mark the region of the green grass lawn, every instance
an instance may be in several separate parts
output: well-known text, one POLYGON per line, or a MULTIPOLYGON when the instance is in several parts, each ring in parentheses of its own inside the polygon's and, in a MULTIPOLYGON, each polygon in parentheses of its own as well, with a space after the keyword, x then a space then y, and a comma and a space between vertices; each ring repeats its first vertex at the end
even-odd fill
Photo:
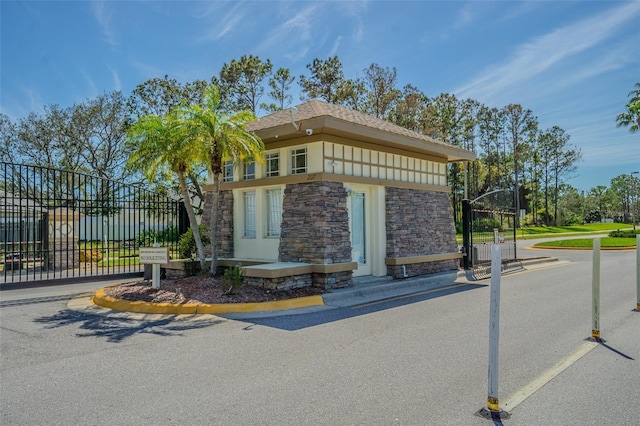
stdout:
MULTIPOLYGON (((549 247, 572 248, 592 249, 593 245, 593 238, 582 238, 576 239, 562 240, 538 243, 534 247, 549 247)), ((636 238, 615 238, 605 237, 600 239, 601 241, 601 248, 631 248, 636 246, 636 238)))
POLYGON ((97 266, 102 267, 110 266, 108 267, 117 266, 124 266, 139 265, 139 257, 123 257, 123 258, 104 260, 97 263, 97 266))
POLYGON ((583 225, 561 226, 556 227, 550 226, 524 227, 518 230, 519 234, 540 236, 538 235, 543 234, 572 233, 582 233, 587 232, 591 233, 598 232, 607 232, 615 230, 631 228, 631 225, 622 223, 592 223, 583 225))
MULTIPOLYGON (((552 237, 562 234, 562 236, 579 236, 585 234, 607 234, 613 230, 631 229, 632 225, 621 223, 590 223, 592 224, 565 226, 560 226, 556 227, 552 226, 522 227, 517 230, 517 240, 523 240, 535 238, 552 237)), ((513 230, 504 230, 505 238, 512 239, 513 230)), ((462 234, 457 234, 458 243, 462 243, 462 234)))

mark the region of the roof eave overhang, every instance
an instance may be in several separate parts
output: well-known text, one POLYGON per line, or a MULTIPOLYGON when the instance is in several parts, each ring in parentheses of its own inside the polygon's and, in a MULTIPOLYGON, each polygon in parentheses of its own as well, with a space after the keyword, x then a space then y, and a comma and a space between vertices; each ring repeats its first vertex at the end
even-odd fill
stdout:
POLYGON ((357 140, 386 147, 390 147, 416 153, 438 157, 449 162, 457 162, 472 161, 476 159, 476 155, 472 152, 455 146, 423 139, 416 138, 358 124, 329 116, 322 116, 296 122, 297 127, 292 123, 261 129, 254 130, 267 146, 271 142, 283 142, 289 139, 296 139, 306 136, 306 130, 311 129, 314 135, 324 134, 357 140))

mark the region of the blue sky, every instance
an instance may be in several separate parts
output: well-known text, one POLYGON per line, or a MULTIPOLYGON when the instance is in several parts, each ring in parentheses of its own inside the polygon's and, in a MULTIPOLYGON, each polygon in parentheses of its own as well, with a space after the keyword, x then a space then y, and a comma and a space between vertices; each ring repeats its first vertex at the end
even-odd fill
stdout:
POLYGON ((277 1, 153 2, 131 1, 1 1, 0 6, 1 31, 0 111, 15 120, 52 103, 65 107, 113 90, 121 90, 127 96, 135 86, 151 78, 167 75, 183 82, 217 76, 223 64, 249 53, 272 61, 275 68, 287 67, 297 76, 307 73, 306 65, 314 59, 337 55, 343 64, 346 78, 360 77, 371 62, 398 70, 398 87, 411 83, 429 96, 450 92, 461 98, 473 98, 489 106, 501 107, 516 102, 533 111, 543 129, 558 125, 571 135, 571 142, 582 150, 583 160, 569 183, 581 190, 609 184, 612 177, 640 169, 640 135, 615 126, 615 118, 629 101, 628 94, 640 80, 640 1, 277 1))

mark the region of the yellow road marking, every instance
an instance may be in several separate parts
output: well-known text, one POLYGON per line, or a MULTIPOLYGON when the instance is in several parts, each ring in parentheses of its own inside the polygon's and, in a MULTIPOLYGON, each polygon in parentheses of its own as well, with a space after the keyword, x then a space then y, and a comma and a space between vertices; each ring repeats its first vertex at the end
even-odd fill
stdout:
POLYGON ((580 359, 600 344, 596 342, 586 342, 574 352, 543 373, 514 394, 509 397, 503 405, 503 408, 508 411, 514 408, 526 399, 580 359))

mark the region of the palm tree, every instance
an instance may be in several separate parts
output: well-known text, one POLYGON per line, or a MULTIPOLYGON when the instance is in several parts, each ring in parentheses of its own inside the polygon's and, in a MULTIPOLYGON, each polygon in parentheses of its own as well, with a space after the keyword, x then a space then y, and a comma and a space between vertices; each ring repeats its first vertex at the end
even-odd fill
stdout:
POLYGON ((617 121, 617 127, 626 126, 630 126, 629 130, 633 133, 637 132, 640 127, 640 82, 634 84, 636 88, 628 93, 631 99, 626 106, 626 112, 619 114, 616 119, 617 121))
POLYGON ((205 266, 205 253, 196 218, 186 181, 186 175, 193 172, 194 165, 202 164, 202 160, 205 156, 203 147, 188 138, 187 127, 179 115, 180 110, 175 109, 165 116, 147 115, 138 119, 127 131, 127 143, 134 147, 126 167, 142 171, 150 183, 161 177, 166 179, 170 173, 175 173, 178 178, 180 191, 184 201, 191 229, 193 233, 196 245, 198 259, 203 270, 205 266))
POLYGON ((217 238, 220 176, 223 170, 223 161, 231 160, 235 163, 242 161, 256 161, 263 162, 264 145, 261 139, 253 133, 245 129, 246 124, 257 119, 250 111, 243 111, 230 115, 223 110, 221 105, 219 88, 211 84, 205 91, 203 106, 192 104, 185 111, 193 139, 200 145, 206 147, 206 157, 208 161, 208 166, 213 177, 213 194, 211 208, 211 233, 212 255, 210 274, 215 276, 217 269, 217 238))

